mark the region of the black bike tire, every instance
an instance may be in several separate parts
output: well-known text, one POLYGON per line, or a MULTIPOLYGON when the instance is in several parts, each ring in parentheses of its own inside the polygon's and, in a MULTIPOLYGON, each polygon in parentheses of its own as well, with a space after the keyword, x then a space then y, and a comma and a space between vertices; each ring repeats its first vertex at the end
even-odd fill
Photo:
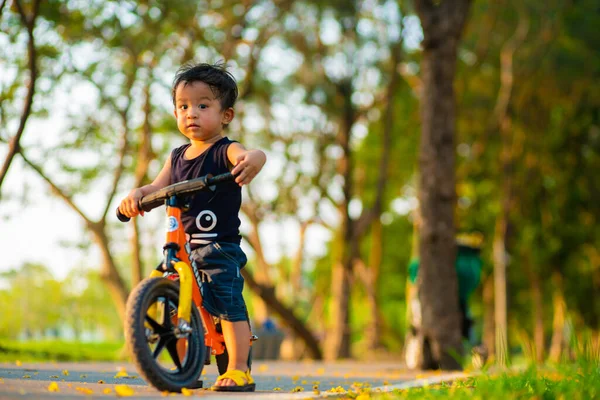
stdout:
POLYGON ((161 290, 169 293, 171 298, 178 303, 179 297, 179 285, 163 277, 147 278, 136 286, 129 296, 126 307, 125 337, 127 345, 131 352, 133 361, 142 377, 150 384, 160 391, 181 392, 183 388, 194 387, 203 370, 206 347, 204 343, 204 329, 196 307, 192 307, 191 319, 190 323, 192 330, 189 339, 190 353, 195 355, 187 361, 181 374, 168 373, 156 363, 148 347, 144 323, 146 313, 152 299, 156 297, 156 292, 161 290))

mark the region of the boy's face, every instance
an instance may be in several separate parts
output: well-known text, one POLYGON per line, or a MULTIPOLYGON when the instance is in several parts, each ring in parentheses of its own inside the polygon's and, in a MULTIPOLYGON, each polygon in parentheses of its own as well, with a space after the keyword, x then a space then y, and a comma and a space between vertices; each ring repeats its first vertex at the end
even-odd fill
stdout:
POLYGON ((175 96, 175 108, 174 112, 180 132, 193 141, 206 141, 214 138, 220 135, 224 125, 230 123, 234 116, 234 112, 232 108, 222 110, 221 105, 211 89, 206 83, 198 81, 192 82, 182 82, 177 86, 175 96))

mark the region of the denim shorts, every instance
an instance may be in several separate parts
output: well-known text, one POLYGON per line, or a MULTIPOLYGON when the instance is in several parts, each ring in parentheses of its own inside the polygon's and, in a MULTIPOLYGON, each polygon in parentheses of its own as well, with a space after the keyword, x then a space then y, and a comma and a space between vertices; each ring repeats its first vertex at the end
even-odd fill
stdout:
POLYGON ((193 268, 199 272, 201 282, 199 282, 203 299, 203 306, 209 313, 224 320, 232 322, 249 320, 246 305, 242 295, 244 280, 240 272, 247 262, 246 256, 238 244, 225 242, 212 243, 193 250, 190 256, 193 268))

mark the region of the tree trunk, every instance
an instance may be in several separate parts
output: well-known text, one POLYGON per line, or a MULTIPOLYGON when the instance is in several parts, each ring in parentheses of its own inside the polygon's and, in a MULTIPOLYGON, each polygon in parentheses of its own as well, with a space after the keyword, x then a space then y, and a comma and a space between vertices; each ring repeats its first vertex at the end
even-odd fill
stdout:
POLYGON ((497 363, 501 366, 506 366, 508 354, 507 321, 507 305, 506 292, 507 288, 506 281, 506 265, 507 261, 506 248, 506 221, 504 213, 497 217, 493 247, 494 273, 494 311, 496 332, 495 351, 497 363))
POLYGON ((502 165, 501 177, 502 181, 501 204, 501 210, 496 221, 495 234, 493 246, 495 303, 496 345, 496 360, 500 366, 505 366, 508 361, 507 308, 507 289, 506 276, 509 223, 513 191, 513 174, 515 153, 512 124, 512 119, 508 111, 514 82, 513 65, 514 53, 527 34, 530 21, 520 9, 519 22, 514 34, 504 45, 501 54, 501 85, 495 107, 494 114, 493 126, 498 126, 501 138, 501 152, 500 156, 502 165))
POLYGON ((561 274, 558 272, 553 272, 552 281, 554 286, 553 301, 554 312, 553 321, 553 331, 549 354, 549 361, 556 363, 560 362, 562 354, 565 339, 564 332, 565 328, 566 306, 564 296, 562 278, 561 274))
MULTIPOLYGON (((145 100, 143 108, 144 116, 144 120, 142 126, 140 143, 136 159, 136 167, 134 175, 134 187, 139 187, 143 186, 149 182, 148 175, 148 169, 151 162, 155 157, 152 145, 152 131, 151 118, 152 112, 151 91, 152 79, 149 79, 144 88, 144 94, 145 100)), ((131 273, 132 287, 135 287, 143 278, 143 265, 141 255, 141 246, 140 233, 138 219, 134 218, 132 222, 133 234, 131 241, 132 257, 131 273)), ((152 76, 153 68, 150 68, 147 75, 152 76)), ((124 117, 124 128, 126 128, 127 121, 124 117)))
POLYGON ((38 75, 37 60, 37 50, 34 38, 34 30, 40 4, 40 0, 36 0, 28 8, 32 13, 27 17, 25 10, 19 1, 13 2, 16 7, 27 32, 28 66, 30 73, 27 89, 24 99, 23 109, 16 134, 9 140, 9 145, 8 152, 0 170, 0 189, 4 180, 8 173, 9 168, 15 156, 20 150, 20 141, 25 129, 26 123, 31 113, 33 101, 36 89, 36 83, 38 75))
POLYGON ((419 245, 420 262, 417 282, 422 311, 422 322, 425 342, 430 344, 434 364, 444 369, 462 369, 458 357, 462 356, 461 322, 458 295, 458 286, 455 265, 456 252, 454 218, 455 196, 455 105, 453 85, 458 43, 470 4, 469 0, 446 1, 436 4, 426 0, 414 2, 424 31, 422 69, 423 89, 421 103, 422 134, 419 155, 420 178, 419 199, 422 221, 420 228, 419 245))
POLYGON ((343 178, 343 198, 338 204, 338 210, 341 221, 336 239, 337 252, 334 258, 334 264, 332 270, 332 283, 330 317, 331 323, 327 336, 325 347, 325 358, 329 360, 351 357, 350 340, 351 331, 350 326, 349 308, 351 292, 350 287, 350 280, 352 276, 354 257, 358 248, 358 241, 355 235, 354 222, 350 217, 348 207, 353 191, 353 182, 352 178, 353 162, 350 146, 351 129, 356 118, 356 112, 352 103, 351 94, 353 90, 351 80, 344 80, 336 86, 337 92, 343 103, 342 117, 337 137, 337 142, 343 150, 343 156, 338 160, 337 171, 343 178))
POLYGON ((381 328, 380 309, 377 294, 377 289, 380 271, 380 267, 382 260, 383 244, 383 228, 380 219, 375 219, 372 228, 371 253, 370 252, 369 266, 367 270, 368 279, 365 283, 369 313, 371 317, 371 321, 367 326, 366 334, 367 342, 367 348, 370 350, 375 350, 381 347, 381 328))
POLYGON ((141 245, 139 227, 137 217, 132 220, 133 234, 131 240, 132 257, 131 274, 131 284, 134 288, 142 279, 143 272, 143 268, 141 258, 141 245))
POLYGON ((275 295, 273 287, 267 287, 257 282, 245 267, 242 271, 244 278, 250 289, 257 293, 268 306, 272 310, 281 317, 297 336, 303 340, 311 357, 318 360, 322 359, 322 353, 317 340, 313 334, 307 329, 306 325, 295 316, 292 310, 280 302, 275 295))
POLYGON ((128 290, 117 269, 111 254, 108 244, 108 239, 104 231, 104 227, 100 224, 88 225, 88 227, 92 235, 94 240, 98 246, 101 252, 103 262, 102 263, 100 277, 107 287, 115 305, 121 321, 125 321, 125 307, 128 295, 128 290))
POLYGON ((493 275, 489 275, 484 281, 483 288, 483 307, 484 311, 483 330, 483 343, 487 350, 490 357, 495 356, 495 335, 494 290, 494 284, 493 275))
POLYGON ((332 293, 330 317, 331 323, 327 333, 325 348, 325 360, 333 360, 350 357, 350 335, 349 312, 351 267, 339 262, 333 266, 332 279, 332 293))
POLYGON ((531 289, 533 308, 535 357, 537 363, 542 363, 544 360, 545 346, 543 308, 544 310, 542 290, 538 273, 532 272, 531 277, 531 289))

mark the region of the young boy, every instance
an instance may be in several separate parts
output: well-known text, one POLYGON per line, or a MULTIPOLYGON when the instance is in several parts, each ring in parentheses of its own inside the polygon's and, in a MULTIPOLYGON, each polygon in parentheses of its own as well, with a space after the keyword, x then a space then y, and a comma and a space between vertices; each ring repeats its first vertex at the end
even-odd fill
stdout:
POLYGON ((173 150, 155 180, 150 184, 132 190, 119 206, 121 213, 131 218, 144 213, 136 208, 140 198, 171 184, 209 174, 216 175, 231 171, 236 176, 235 183, 220 185, 215 192, 200 192, 193 197, 189 210, 181 216, 192 251, 190 258, 203 275, 202 293, 204 307, 212 314, 220 317, 224 337, 229 355, 228 371, 219 377, 212 389, 220 391, 253 391, 255 386, 248 370, 247 362, 251 335, 246 306, 242 296, 243 278, 240 273, 247 260, 240 246, 241 238, 239 231, 240 221, 238 215, 241 203, 241 186, 250 183, 266 163, 266 155, 261 150, 248 150, 238 142, 232 141, 223 135, 224 130, 234 117, 233 106, 238 94, 237 86, 233 77, 221 65, 197 64, 188 64, 181 67, 176 74, 172 88, 175 115, 179 131, 189 139, 189 143, 173 150))

